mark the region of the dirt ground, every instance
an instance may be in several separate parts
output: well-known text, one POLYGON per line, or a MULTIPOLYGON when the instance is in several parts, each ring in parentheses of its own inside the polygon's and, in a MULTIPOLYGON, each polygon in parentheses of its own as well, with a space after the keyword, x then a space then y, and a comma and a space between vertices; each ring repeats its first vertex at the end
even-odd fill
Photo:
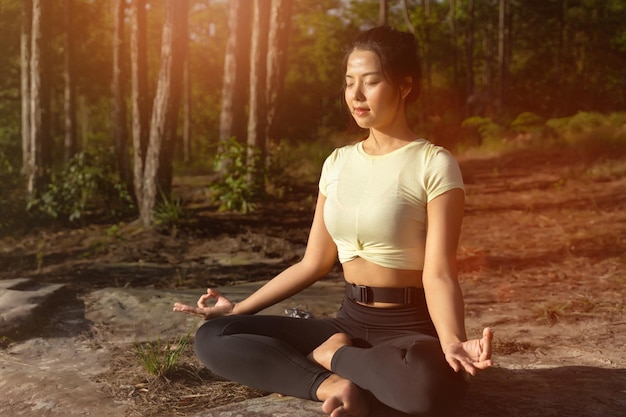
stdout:
MULTIPOLYGON (((609 149, 547 150, 522 150, 492 157, 459 156, 467 187, 466 215, 459 249, 460 279, 466 302, 468 334, 476 337, 484 325, 495 329, 495 367, 476 377, 463 410, 465 416, 623 416, 626 411, 626 154, 623 146, 609 149)), ((314 205, 315 183, 295 186, 286 200, 269 202, 248 216, 218 213, 208 205, 196 185, 204 179, 183 177, 176 182, 176 193, 186 199, 195 216, 192 225, 175 230, 146 232, 136 224, 100 225, 70 230, 46 230, 18 239, 4 236, 0 241, 0 279, 23 277, 69 285, 65 298, 36 327, 0 340, 0 371, 12 378, 0 378, 0 391, 11 392, 11 398, 0 398, 0 412, 10 410, 12 415, 56 415, 46 403, 29 404, 33 389, 55 389, 43 376, 55 370, 59 381, 73 368, 72 361, 93 364, 79 372, 98 389, 80 395, 85 384, 63 388, 74 393, 65 399, 78 411, 90 410, 92 415, 194 415, 204 409, 263 394, 220 379, 203 370, 188 348, 180 369, 166 379, 154 380, 140 367, 132 346, 148 335, 116 324, 114 318, 124 316, 122 311, 104 318, 103 296, 115 289, 143 289, 180 294, 188 303, 196 300, 193 290, 210 286, 222 286, 266 280, 302 256, 314 205), (18 366, 33 369, 16 381, 18 366), (41 358, 55 354, 58 358, 41 365, 41 358)), ((169 315, 164 311, 157 322, 168 328, 163 337, 175 336, 169 315)), ((339 268, 328 280, 340 282, 339 268)))

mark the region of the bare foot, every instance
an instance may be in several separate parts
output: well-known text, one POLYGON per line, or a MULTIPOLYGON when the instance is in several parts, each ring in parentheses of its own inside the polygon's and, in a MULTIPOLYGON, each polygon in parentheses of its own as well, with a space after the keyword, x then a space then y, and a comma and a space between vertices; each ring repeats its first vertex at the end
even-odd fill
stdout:
POLYGON ((352 344, 351 340, 345 333, 336 333, 329 338, 323 343, 311 352, 308 357, 311 360, 317 363, 326 369, 331 371, 331 362, 334 355, 338 349, 344 346, 352 344))
POLYGON ((350 381, 335 374, 333 374, 324 381, 317 390, 317 395, 319 399, 323 401, 322 411, 332 417, 365 417, 369 416, 369 409, 367 397, 363 391, 356 385, 350 381))

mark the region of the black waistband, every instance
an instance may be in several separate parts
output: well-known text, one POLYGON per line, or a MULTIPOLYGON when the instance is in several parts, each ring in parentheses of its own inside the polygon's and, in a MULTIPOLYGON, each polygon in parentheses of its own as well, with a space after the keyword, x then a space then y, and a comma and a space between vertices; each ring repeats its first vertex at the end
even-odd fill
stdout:
POLYGON ((419 294, 424 292, 422 288, 412 287, 397 288, 377 287, 372 287, 353 284, 346 282, 345 292, 346 297, 352 300, 366 304, 374 302, 378 302, 402 304, 409 305, 418 303, 420 299, 419 294))

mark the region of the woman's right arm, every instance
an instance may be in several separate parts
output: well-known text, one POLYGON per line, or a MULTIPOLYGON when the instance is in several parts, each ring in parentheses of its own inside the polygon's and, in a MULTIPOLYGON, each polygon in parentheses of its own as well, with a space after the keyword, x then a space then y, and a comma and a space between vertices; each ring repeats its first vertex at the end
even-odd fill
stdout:
POLYGON ((325 226, 323 210, 326 197, 319 192, 314 216, 304 256, 300 261, 286 269, 248 297, 239 303, 234 304, 229 301, 217 291, 210 289, 198 301, 198 307, 189 306, 179 303, 174 304, 174 311, 195 315, 208 319, 219 316, 233 314, 254 314, 283 300, 292 296, 311 285, 328 274, 332 268, 337 258, 337 249, 325 226), (206 302, 212 298, 216 299, 216 305, 207 307, 206 302))

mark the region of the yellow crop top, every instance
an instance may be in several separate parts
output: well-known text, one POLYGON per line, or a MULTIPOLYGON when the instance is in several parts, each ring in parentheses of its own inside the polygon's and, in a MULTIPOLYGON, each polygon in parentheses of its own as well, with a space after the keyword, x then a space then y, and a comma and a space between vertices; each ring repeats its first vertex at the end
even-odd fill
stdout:
POLYGON ((462 177, 458 164, 448 151, 423 139, 419 139, 384 155, 373 156, 366 153, 361 142, 334 150, 324 163, 319 184, 320 191, 327 199, 324 208, 325 224, 338 249, 339 261, 343 263, 359 257, 381 266, 398 269, 423 270, 424 262, 427 220, 426 204, 434 198, 447 191, 456 188, 464 189, 462 177))

